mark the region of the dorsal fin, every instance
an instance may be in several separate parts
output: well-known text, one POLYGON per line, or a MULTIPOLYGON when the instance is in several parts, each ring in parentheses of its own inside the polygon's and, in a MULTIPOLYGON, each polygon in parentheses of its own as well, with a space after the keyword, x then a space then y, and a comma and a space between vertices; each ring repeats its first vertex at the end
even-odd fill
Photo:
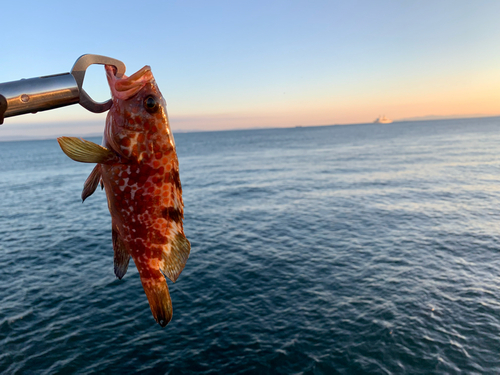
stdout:
POLYGON ((160 269, 169 279, 175 282, 184 268, 190 253, 190 244, 183 233, 177 233, 171 242, 163 246, 163 250, 161 254, 160 269))

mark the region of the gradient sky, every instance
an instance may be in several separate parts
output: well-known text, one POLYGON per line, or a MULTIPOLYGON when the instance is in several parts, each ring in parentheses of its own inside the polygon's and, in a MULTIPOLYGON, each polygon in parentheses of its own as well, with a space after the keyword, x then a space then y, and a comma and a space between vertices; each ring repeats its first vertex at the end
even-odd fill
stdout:
MULTIPOLYGON (((182 1, 127 1, 43 1, 7 2, 2 5, 2 50, 0 54, 0 82, 67 72, 79 56, 85 53, 102 54, 122 60, 130 74, 149 64, 166 101, 173 131, 359 123, 371 122, 382 113, 395 120, 426 116, 500 115, 500 1, 378 1, 374 0, 356 1, 182 1)), ((106 115, 92 114, 78 105, 42 113, 8 118, 0 128, 0 138, 15 135, 55 135, 82 134, 102 131, 106 115)), ((102 66, 90 68, 84 86, 96 100, 107 100, 109 93, 102 66)))

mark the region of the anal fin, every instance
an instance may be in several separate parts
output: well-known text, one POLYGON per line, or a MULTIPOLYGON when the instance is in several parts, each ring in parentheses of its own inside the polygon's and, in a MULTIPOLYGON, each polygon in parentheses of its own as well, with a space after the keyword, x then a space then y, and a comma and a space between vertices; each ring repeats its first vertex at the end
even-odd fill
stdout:
POLYGON ((92 171, 86 180, 84 184, 84 187, 82 193, 82 202, 83 202, 90 196, 94 193, 101 179, 101 168, 100 164, 97 164, 92 171))
POLYGON ((118 279, 122 279, 126 273, 129 265, 130 256, 118 232, 113 229, 112 234, 114 253, 114 270, 115 274, 118 279))

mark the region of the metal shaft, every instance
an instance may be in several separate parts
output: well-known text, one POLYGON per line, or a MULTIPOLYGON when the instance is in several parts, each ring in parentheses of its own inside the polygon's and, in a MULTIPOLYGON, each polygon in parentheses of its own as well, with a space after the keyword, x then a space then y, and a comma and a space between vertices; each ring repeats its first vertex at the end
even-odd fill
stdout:
POLYGON ((29 113, 34 113, 74 104, 79 103, 88 110, 95 113, 101 113, 108 110, 112 105, 111 99, 101 103, 95 101, 87 94, 83 88, 83 82, 86 70, 91 64, 110 65, 116 67, 115 76, 122 77, 126 69, 125 65, 121 61, 101 55, 86 54, 79 57, 72 68, 72 72, 2 83, 0 83, 0 124, 2 124, 5 117, 14 116, 29 113))
POLYGON ((47 110, 78 103, 80 94, 77 83, 73 75, 68 73, 54 75, 20 80, 0 84, 0 95, 5 98, 7 106, 5 112, 2 117, 7 117, 47 110))

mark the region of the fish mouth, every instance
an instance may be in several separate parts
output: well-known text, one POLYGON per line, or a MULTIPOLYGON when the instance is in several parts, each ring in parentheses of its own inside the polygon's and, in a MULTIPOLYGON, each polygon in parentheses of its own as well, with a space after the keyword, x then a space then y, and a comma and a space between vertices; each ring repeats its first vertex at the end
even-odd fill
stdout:
POLYGON ((129 99, 135 95, 148 83, 154 81, 150 66, 145 66, 141 69, 129 77, 124 75, 120 78, 116 78, 116 68, 110 65, 105 65, 106 74, 113 98, 125 100, 129 99))

